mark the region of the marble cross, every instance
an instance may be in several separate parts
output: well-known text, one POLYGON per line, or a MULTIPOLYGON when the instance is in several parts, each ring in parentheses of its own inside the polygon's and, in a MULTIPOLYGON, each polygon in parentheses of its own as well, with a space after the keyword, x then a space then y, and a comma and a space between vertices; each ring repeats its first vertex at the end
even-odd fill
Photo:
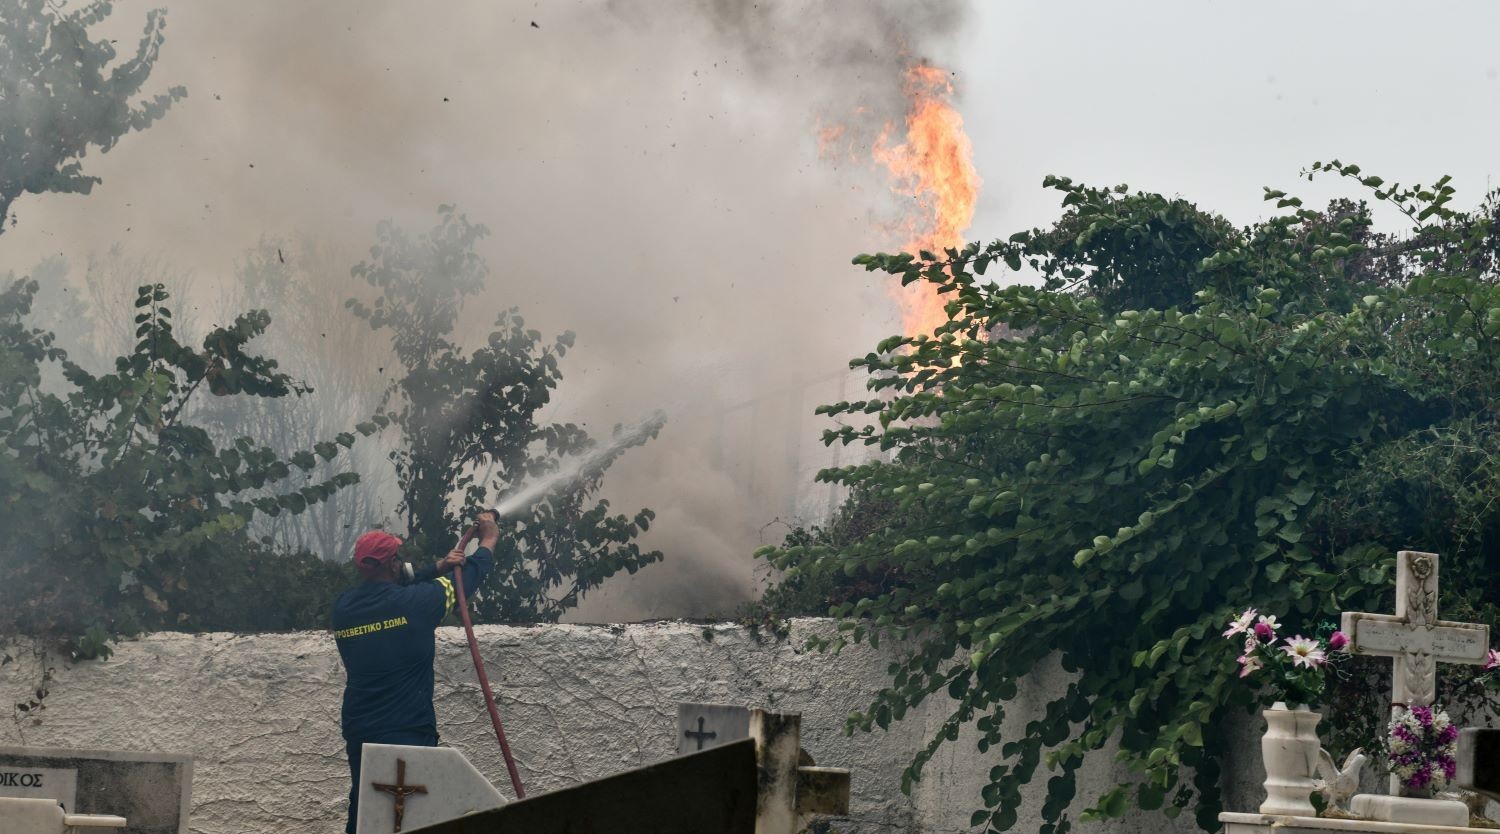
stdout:
POLYGON ((1489 645, 1489 627, 1485 625, 1438 620, 1439 559, 1436 554, 1401 550, 1397 555, 1396 614, 1392 615, 1352 612, 1342 613, 1342 630, 1350 639, 1349 650, 1352 654, 1393 658, 1393 707, 1432 705, 1436 692, 1436 664, 1440 662, 1480 665, 1486 662, 1489 645))

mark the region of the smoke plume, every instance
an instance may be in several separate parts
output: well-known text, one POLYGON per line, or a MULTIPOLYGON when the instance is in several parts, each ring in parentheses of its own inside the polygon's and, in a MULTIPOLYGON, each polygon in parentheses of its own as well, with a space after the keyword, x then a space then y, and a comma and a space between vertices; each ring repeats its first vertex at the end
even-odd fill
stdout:
MULTIPOLYGON (((818 520, 840 496, 811 479, 836 453, 821 447, 816 405, 860 394, 846 363, 900 326, 886 289, 848 262, 853 254, 892 246, 879 227, 893 200, 879 175, 820 158, 819 127, 844 124, 865 145, 885 122, 901 120, 903 71, 918 58, 952 59, 941 50, 964 20, 958 0, 839 0, 825 3, 749 2, 406 3, 197 0, 169 5, 166 41, 151 87, 182 83, 190 93, 163 121, 85 163, 103 181, 90 196, 27 196, 15 205, 20 224, 0 238, 12 270, 61 255, 77 282, 91 257, 163 263, 188 276, 190 300, 206 312, 237 283, 235 265, 260 246, 262 268, 276 268, 310 248, 285 246, 268 262, 263 240, 316 240, 317 262, 285 265, 296 280, 322 282, 315 297, 334 299, 360 291, 346 269, 363 258, 381 218, 424 231, 448 202, 493 231, 480 248, 492 271, 489 289, 462 312, 463 329, 476 344, 499 311, 515 305, 542 332, 577 331, 549 419, 583 421, 599 436, 661 408, 669 420, 659 439, 628 454, 607 474, 605 492, 618 512, 653 507, 659 517, 643 544, 664 551, 667 559, 588 598, 571 620, 726 615, 755 592, 752 550, 789 524, 818 520)), ((331 368, 380 391, 367 351, 322 351, 313 347, 278 357, 290 371, 325 377, 331 368)), ((142 9, 121 3, 99 34, 130 36, 142 9)))

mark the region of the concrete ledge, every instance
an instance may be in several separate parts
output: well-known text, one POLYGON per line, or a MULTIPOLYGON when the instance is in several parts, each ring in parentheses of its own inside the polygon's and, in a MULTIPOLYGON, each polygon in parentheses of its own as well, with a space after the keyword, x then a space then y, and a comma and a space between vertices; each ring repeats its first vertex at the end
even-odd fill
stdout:
POLYGON ((1403 823, 1414 823, 1441 826, 1468 827, 1469 809, 1464 803, 1452 800, 1428 799, 1372 794, 1355 795, 1350 804, 1350 812, 1367 819, 1403 823))

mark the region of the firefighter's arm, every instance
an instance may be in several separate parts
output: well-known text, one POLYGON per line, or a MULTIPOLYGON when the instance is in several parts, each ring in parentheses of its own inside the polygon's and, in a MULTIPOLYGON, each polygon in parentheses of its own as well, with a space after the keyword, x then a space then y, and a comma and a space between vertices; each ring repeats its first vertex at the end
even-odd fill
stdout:
POLYGON ((485 512, 480 515, 478 536, 480 544, 473 554, 466 557, 461 550, 451 551, 434 565, 436 579, 433 584, 442 591, 442 611, 440 618, 452 612, 457 602, 456 587, 452 572, 462 571, 464 592, 467 597, 481 584, 493 565, 493 550, 498 542, 499 531, 493 513, 485 512))
POLYGON ((451 551, 442 558, 416 569, 412 578, 412 583, 428 582, 449 571, 456 565, 463 565, 462 551, 451 551), (455 553, 459 555, 459 559, 454 562, 453 557, 455 553))

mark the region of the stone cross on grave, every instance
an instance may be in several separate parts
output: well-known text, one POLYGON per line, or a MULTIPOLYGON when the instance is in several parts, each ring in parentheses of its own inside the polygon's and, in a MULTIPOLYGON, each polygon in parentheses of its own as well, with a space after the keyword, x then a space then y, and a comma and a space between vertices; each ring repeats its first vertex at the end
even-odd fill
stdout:
POLYGON ((427 788, 423 785, 406 785, 404 780, 406 764, 404 759, 397 758, 397 775, 395 784, 370 783, 376 790, 391 794, 394 799, 394 832, 401 832, 405 808, 405 801, 407 796, 427 793, 427 788))
MULTIPOLYGON (((1436 694, 1436 664, 1440 662, 1480 665, 1486 662, 1489 645, 1489 629, 1487 625, 1438 620, 1439 560, 1436 554, 1402 550, 1397 556, 1396 614, 1390 615, 1356 612, 1343 612, 1341 629, 1350 639, 1349 650, 1352 654, 1393 658, 1392 714, 1412 706, 1432 704, 1436 694)), ((1397 779, 1392 776, 1392 791, 1397 792, 1397 779)))

